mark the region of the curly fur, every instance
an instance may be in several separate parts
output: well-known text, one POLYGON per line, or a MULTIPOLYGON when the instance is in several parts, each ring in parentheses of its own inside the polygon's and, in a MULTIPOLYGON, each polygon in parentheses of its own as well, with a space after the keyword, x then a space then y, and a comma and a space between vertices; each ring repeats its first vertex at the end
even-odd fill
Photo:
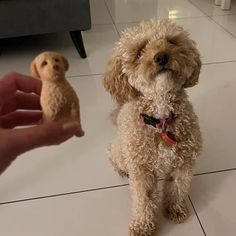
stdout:
POLYGON ((184 221, 188 212, 186 200, 192 177, 194 164, 201 150, 201 135, 197 117, 184 89, 197 84, 201 66, 200 56, 194 41, 190 39, 188 33, 181 27, 167 20, 161 21, 151 20, 142 23, 135 27, 125 30, 115 48, 107 69, 104 80, 104 85, 106 89, 119 104, 119 108, 116 112, 118 132, 115 139, 109 147, 109 157, 115 169, 120 175, 129 177, 132 200, 132 218, 130 228, 130 236, 147 236, 152 235, 156 228, 156 219, 159 196, 157 185, 159 176, 164 174, 166 178, 164 186, 164 203, 166 216, 175 222, 180 223, 184 221), (174 134, 178 142, 177 146, 171 146, 161 139, 160 131, 140 122, 139 117, 140 112, 154 117, 160 118, 174 114, 174 119, 168 126, 168 130, 174 134), (154 59, 155 55, 163 51, 169 55, 169 61, 164 67, 157 64, 154 59))

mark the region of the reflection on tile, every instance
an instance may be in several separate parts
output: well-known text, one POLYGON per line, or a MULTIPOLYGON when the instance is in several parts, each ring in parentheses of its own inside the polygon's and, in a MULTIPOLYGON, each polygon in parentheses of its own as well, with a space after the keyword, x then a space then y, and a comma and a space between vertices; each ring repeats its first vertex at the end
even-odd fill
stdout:
POLYGON ((107 146, 111 141, 115 133, 115 128, 111 122, 109 115, 112 108, 112 103, 109 95, 104 90, 102 86, 101 78, 96 76, 88 76, 79 78, 71 78, 69 81, 75 89, 80 98, 82 119, 82 124, 86 134, 84 138, 74 138, 59 146, 48 147, 36 149, 21 156, 0 178, 0 187, 1 191, 0 198, 0 202, 10 201, 13 200, 54 194, 102 187, 126 183, 126 180, 121 179, 114 171, 108 160, 106 153, 107 146))
POLYGON ((234 171, 194 177, 192 189, 190 196, 206 233, 206 235, 213 236, 223 236, 221 235, 233 236, 235 235, 236 227, 236 221, 235 216, 236 206, 235 202, 236 196, 235 184, 236 178, 236 172, 234 171))
MULTIPOLYGON (((38 236, 44 235, 45 236, 53 235, 62 236, 68 235, 72 236, 83 235, 112 236, 128 235, 128 227, 131 207, 128 187, 118 188, 85 193, 77 195, 70 195, 33 201, 4 205, 0 205, 0 222, 2 235, 7 236, 16 236, 20 235, 29 236, 33 235, 38 236)), ((158 236, 169 236, 173 235, 178 236, 189 235, 190 231, 192 236, 203 236, 200 226, 191 207, 190 216, 186 223, 179 225, 174 224, 162 217, 158 220, 160 229, 158 236)))
POLYGON ((221 10, 220 6, 217 6, 214 4, 215 0, 188 0, 191 2, 203 12, 209 16, 217 15, 221 15, 234 14, 236 13, 236 3, 235 1, 231 1, 231 6, 230 10, 221 10))
POLYGON ((33 58, 39 53, 47 50, 60 52, 67 57, 70 63, 70 67, 67 76, 73 76, 93 74, 102 74, 107 63, 107 61, 111 53, 114 43, 118 39, 118 35, 115 29, 112 25, 94 25, 90 31, 83 32, 84 43, 88 56, 86 59, 81 59, 68 34, 54 34, 28 38, 20 39, 14 43, 6 45, 0 57, 0 76, 1 76, 11 71, 16 71, 22 73, 29 74, 29 66, 33 58))
POLYGON ((187 17, 203 16, 204 14, 193 5, 186 0, 146 0, 148 1, 138 0, 139 1, 133 0, 129 1, 123 0, 106 0, 107 5, 115 23, 120 23, 137 22, 148 19, 153 17, 164 18, 171 18, 169 19, 187 17))
POLYGON ((157 15, 155 15, 159 18, 167 18, 172 19, 189 17, 204 16, 205 14, 199 10, 192 4, 185 0, 159 0, 157 4, 158 4, 157 9, 157 15))

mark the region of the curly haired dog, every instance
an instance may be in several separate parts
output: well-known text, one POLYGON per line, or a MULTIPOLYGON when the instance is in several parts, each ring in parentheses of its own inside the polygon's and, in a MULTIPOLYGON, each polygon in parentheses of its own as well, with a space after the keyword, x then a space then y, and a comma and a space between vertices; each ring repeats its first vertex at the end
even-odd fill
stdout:
POLYGON ((185 220, 188 213, 186 198, 190 187, 195 161, 201 149, 201 135, 197 118, 184 88, 192 87, 197 84, 201 66, 200 56, 194 41, 190 39, 188 33, 181 27, 167 20, 159 21, 152 19, 132 28, 125 30, 115 48, 108 65, 104 80, 105 89, 118 101, 117 118, 118 134, 109 148, 109 157, 115 169, 120 175, 129 177, 132 200, 132 219, 130 227, 130 236, 147 236, 152 235, 156 227, 159 194, 157 186, 160 175, 166 175, 164 186, 164 208, 167 217, 177 223, 181 223, 185 220))

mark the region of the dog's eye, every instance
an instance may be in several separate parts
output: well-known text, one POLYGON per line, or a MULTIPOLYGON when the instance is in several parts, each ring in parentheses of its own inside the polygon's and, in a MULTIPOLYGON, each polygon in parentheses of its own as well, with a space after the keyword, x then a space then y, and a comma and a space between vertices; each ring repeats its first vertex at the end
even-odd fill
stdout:
POLYGON ((136 58, 139 59, 142 55, 144 52, 144 48, 140 48, 142 49, 139 49, 136 55, 136 58))
POLYGON ((176 42, 173 40, 168 40, 168 44, 169 43, 173 45, 176 45, 176 42))
POLYGON ((56 57, 55 62, 59 62, 59 58, 58 60, 56 57))
POLYGON ((43 67, 47 65, 47 61, 43 61, 41 65, 41 67, 43 67))
POLYGON ((172 45, 178 45, 178 40, 175 38, 171 38, 167 40, 168 43, 172 45))

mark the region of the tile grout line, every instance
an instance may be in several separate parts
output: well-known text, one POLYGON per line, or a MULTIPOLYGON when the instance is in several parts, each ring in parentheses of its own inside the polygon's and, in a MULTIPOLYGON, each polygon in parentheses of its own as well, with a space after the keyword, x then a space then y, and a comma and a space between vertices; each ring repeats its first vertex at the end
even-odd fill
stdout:
POLYGON ((229 16, 236 15, 236 13, 228 13, 230 14, 225 14, 221 15, 221 14, 212 15, 209 17, 222 16, 229 16))
POLYGON ((119 185, 110 186, 104 187, 91 189, 76 191, 65 193, 49 195, 38 197, 29 198, 17 200, 10 201, 4 202, 0 202, 0 208, 2 204, 3 205, 15 203, 29 201, 44 199, 63 196, 70 195, 72 195, 84 193, 97 191, 102 190, 112 189, 117 188, 128 186, 128 184, 121 184, 119 185))
POLYGON ((96 74, 88 74, 76 75, 66 76, 66 78, 70 78, 81 77, 94 76, 100 76, 104 74, 105 73, 98 73, 96 74))
MULTIPOLYGON (((212 18, 215 16, 228 16, 229 14, 223 15, 212 15, 212 16, 207 14, 201 10, 201 8, 199 7, 190 0, 187 1, 190 3, 204 14, 206 15, 206 17, 212 21, 227 33, 235 39, 236 39, 236 36, 234 35, 224 27, 218 23, 212 18)), ((236 14, 231 14, 230 15, 235 15, 236 15, 236 14)))
POLYGON ((219 62, 215 61, 217 62, 210 62, 202 63, 203 67, 205 65, 217 64, 230 63, 236 62, 236 60, 228 60, 230 61, 225 61, 219 62))
MULTIPOLYGON (((81 190, 77 191, 69 192, 58 194, 49 195, 38 197, 29 198, 17 200, 10 201, 4 202, 0 202, 0 206, 3 205, 15 203, 29 201, 44 199, 49 198, 58 197, 62 196, 79 194, 84 193, 97 191, 111 189, 118 188, 122 187, 129 186, 128 182, 127 184, 114 185, 110 186, 97 188, 81 190)), ((208 172, 198 173, 193 175, 194 177, 197 176, 201 176, 211 174, 215 174, 225 172, 234 171, 236 170, 236 166, 235 168, 221 170, 208 172)), ((158 180, 161 181, 165 180, 162 178, 158 180)))
POLYGON ((199 217, 195 208, 191 199, 189 195, 188 196, 188 197, 192 207, 197 218, 201 228, 203 232, 204 236, 207 236, 203 226, 199 217))
MULTIPOLYGON (((225 13, 223 14, 209 15, 203 11, 200 7, 193 2, 193 0, 188 0, 189 4, 190 3, 199 10, 207 16, 211 18, 211 17, 218 16, 223 16, 232 15, 236 15, 236 13, 231 13, 227 14, 225 13)), ((216 6, 219 7, 220 9, 220 6, 216 6)), ((224 11, 223 9, 222 11, 224 11)))
POLYGON ((215 174, 224 172, 235 171, 236 169, 236 168, 231 168, 227 169, 219 170, 207 172, 197 173, 193 175, 195 176, 200 176, 204 175, 215 174))
POLYGON ((105 0, 104 1, 104 3, 107 9, 108 13, 110 16, 113 24, 119 37, 120 37, 120 34, 118 30, 114 20, 109 9, 107 4, 105 0))
POLYGON ((211 17, 206 13, 198 6, 195 4, 194 4, 192 0, 189 0, 187 1, 199 10, 209 18, 211 17))
POLYGON ((211 19, 212 21, 220 27, 226 32, 231 35, 235 40, 236 38, 236 36, 223 26, 216 21, 212 18, 211 19))
POLYGON ((204 12, 199 6, 194 3, 193 2, 192 0, 188 0, 189 3, 191 4, 199 10, 209 18, 211 17, 211 16, 204 12))

